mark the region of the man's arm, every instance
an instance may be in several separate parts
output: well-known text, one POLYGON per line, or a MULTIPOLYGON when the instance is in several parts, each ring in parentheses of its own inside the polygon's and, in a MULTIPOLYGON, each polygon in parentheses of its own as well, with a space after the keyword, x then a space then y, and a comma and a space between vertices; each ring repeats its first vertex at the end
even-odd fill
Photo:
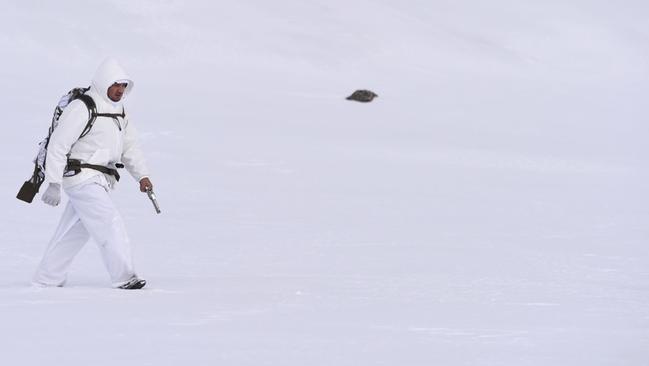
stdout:
POLYGON ((87 108, 83 102, 79 100, 75 100, 64 110, 57 127, 53 132, 50 138, 47 150, 46 165, 46 179, 51 183, 61 185, 67 161, 67 155, 70 151, 72 146, 78 139, 89 119, 89 113, 87 108))
POLYGON ((148 189, 152 189, 152 184, 149 178, 148 167, 138 144, 137 137, 137 131, 131 122, 127 120, 125 131, 123 150, 121 160, 127 170, 140 184, 140 190, 145 193, 148 189))

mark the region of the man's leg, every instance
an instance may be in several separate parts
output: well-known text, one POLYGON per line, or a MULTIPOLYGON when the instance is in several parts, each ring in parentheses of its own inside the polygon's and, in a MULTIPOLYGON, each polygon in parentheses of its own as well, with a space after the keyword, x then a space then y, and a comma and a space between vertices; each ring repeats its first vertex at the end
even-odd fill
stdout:
POLYGON ((74 258, 89 239, 89 235, 70 202, 68 202, 55 233, 51 240, 33 279, 33 284, 44 286, 62 286, 66 280, 69 267, 74 258))
POLYGON ((110 275, 112 284, 116 287, 125 283, 135 276, 132 259, 130 243, 123 220, 116 208, 107 191, 102 185, 95 183, 91 183, 73 187, 66 191, 77 214, 88 232, 98 245, 105 265, 110 275))

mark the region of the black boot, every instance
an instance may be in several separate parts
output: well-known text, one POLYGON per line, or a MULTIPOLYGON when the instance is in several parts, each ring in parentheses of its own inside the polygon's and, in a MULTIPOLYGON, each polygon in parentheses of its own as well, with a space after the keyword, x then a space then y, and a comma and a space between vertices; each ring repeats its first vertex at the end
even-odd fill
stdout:
POLYGON ((118 287, 120 289, 139 289, 143 288, 146 284, 146 281, 137 277, 132 277, 128 282, 118 287))

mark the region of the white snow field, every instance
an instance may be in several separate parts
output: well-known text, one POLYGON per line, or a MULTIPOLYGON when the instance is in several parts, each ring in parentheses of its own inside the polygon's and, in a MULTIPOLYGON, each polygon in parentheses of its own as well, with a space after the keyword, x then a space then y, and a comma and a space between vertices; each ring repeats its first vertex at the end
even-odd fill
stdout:
POLYGON ((282 365, 301 366, 564 365, 649 366, 649 143, 649 3, 645 1, 552 0, 538 1, 404 0, 74 1, 1 0, 0 20, 2 133, 0 188, 0 365, 282 365), (38 199, 30 205, 14 199, 19 187, 32 171, 31 162, 58 98, 72 87, 86 85, 105 56, 116 56, 136 82, 126 104, 133 123, 137 123, 163 213, 159 216, 131 178, 125 177, 114 194, 134 241, 138 273, 150 282, 143 291, 112 290, 95 244, 89 243, 73 264, 66 288, 32 289, 30 280, 64 207, 49 208, 38 199), (374 90, 380 97, 368 105, 344 100, 361 87, 374 90))

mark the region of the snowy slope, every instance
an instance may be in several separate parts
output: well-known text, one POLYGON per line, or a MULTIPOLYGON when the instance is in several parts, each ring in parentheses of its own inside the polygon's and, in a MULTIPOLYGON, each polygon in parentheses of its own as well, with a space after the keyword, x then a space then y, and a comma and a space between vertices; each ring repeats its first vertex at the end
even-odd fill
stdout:
POLYGON ((3 0, 0 27, 2 102, 5 120, 0 229, 0 363, 10 365, 217 365, 644 365, 649 359, 649 280, 647 166, 649 67, 649 5, 641 1, 423 1, 176 1, 43 2, 3 0), (125 179, 115 193, 130 230, 140 274, 150 282, 145 292, 111 291, 96 248, 90 243, 75 262, 67 288, 36 290, 28 283, 62 212, 37 202, 27 206, 13 197, 30 171, 30 160, 47 126, 53 104, 69 87, 87 84, 100 60, 109 55, 118 57, 137 83, 127 105, 155 174, 153 179, 164 214, 157 216, 131 180, 125 179), (365 106, 343 100, 356 88, 371 88, 381 96, 365 106))

